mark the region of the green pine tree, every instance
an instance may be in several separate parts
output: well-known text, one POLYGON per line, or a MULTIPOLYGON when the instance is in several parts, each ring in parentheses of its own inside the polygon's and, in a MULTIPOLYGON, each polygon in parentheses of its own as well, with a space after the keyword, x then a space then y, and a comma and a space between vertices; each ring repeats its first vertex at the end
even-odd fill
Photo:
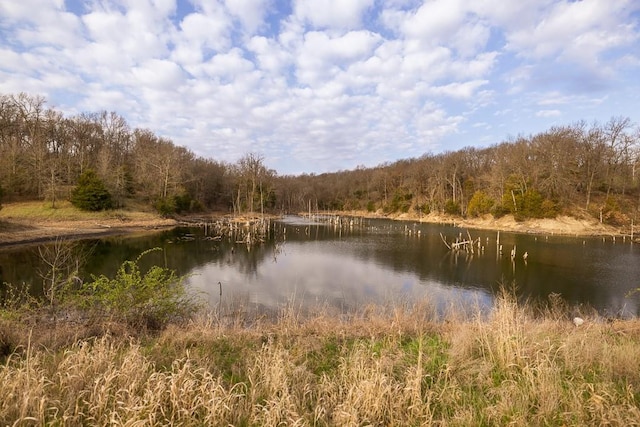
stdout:
POLYGON ((110 194, 103 183, 92 169, 87 170, 79 177, 78 184, 71 194, 71 200, 72 204, 82 210, 91 211, 98 211, 113 208, 112 199, 110 194))

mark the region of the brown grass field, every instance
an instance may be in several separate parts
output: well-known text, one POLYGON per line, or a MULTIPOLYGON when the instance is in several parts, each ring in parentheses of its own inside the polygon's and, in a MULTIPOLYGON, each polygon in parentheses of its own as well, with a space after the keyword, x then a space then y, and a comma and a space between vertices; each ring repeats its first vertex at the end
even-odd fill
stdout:
POLYGON ((577 426, 594 425, 627 426, 640 425, 640 320, 606 321, 594 316, 577 328, 566 314, 570 310, 557 300, 543 310, 519 303, 504 292, 489 315, 461 315, 453 311, 445 318, 437 318, 429 302, 367 306, 352 314, 336 313, 326 308, 304 314, 289 306, 274 318, 205 314, 183 325, 172 325, 160 332, 141 332, 120 324, 106 323, 87 325, 65 322, 40 324, 5 311, 0 318, 0 425, 56 425, 305 426, 577 426))

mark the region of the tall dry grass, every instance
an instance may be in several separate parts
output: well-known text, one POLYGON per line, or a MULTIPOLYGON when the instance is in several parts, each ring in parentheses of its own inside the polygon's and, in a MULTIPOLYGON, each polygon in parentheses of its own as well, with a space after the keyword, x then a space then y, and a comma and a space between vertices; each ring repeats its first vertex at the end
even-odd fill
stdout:
POLYGON ((171 326, 160 335, 131 338, 122 333, 81 340, 59 349, 44 348, 28 339, 0 365, 0 425, 217 425, 256 426, 299 425, 303 426, 418 425, 466 426, 519 425, 640 425, 640 321, 634 320, 607 323, 593 317, 577 328, 560 309, 541 315, 506 294, 500 295, 490 316, 437 318, 428 304, 367 307, 348 315, 327 310, 303 314, 289 307, 275 322, 267 319, 222 322, 213 315, 183 326, 171 326))
POLYGON ((74 222, 81 228, 83 221, 92 223, 99 222, 109 223, 113 220, 120 224, 157 222, 161 220, 160 216, 145 205, 134 200, 127 200, 127 208, 121 208, 95 212, 83 211, 74 206, 67 200, 57 201, 54 208, 50 202, 33 201, 5 203, 0 211, 0 221, 27 223, 39 225, 49 223, 63 223, 74 222))

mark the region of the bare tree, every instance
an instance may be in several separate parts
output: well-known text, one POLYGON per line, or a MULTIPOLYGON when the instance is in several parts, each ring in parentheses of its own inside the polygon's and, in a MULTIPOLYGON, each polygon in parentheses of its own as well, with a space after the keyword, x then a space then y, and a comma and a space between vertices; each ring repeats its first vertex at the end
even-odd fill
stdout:
POLYGON ((44 267, 39 270, 39 274, 43 281, 43 292, 51 309, 55 321, 57 319, 59 304, 64 296, 67 288, 71 286, 73 282, 79 280, 78 275, 79 270, 85 258, 79 254, 77 245, 73 242, 59 237, 50 245, 38 246, 38 253, 44 267))

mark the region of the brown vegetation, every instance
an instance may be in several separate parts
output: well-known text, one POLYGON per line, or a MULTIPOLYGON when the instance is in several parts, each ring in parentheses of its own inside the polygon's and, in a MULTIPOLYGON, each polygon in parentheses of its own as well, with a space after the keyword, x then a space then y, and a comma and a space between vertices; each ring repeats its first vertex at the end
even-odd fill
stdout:
POLYGON ((176 226, 175 219, 164 218, 148 209, 120 209, 103 212, 81 212, 68 202, 59 202, 55 209, 42 202, 21 202, 6 204, 0 212, 0 245, 4 246, 11 245, 42 242, 54 240, 58 237, 75 238, 86 238, 128 233, 152 231, 162 228, 176 226))
POLYGON ((171 326, 159 335, 129 335, 132 331, 111 326, 111 334, 85 338, 64 324, 47 332, 51 335, 67 333, 67 339, 58 341, 58 347, 36 328, 4 319, 0 325, 0 338, 11 341, 13 349, 0 366, 0 424, 182 425, 441 425, 445 426, 528 425, 638 425, 640 410, 640 324, 637 320, 608 323, 590 317, 578 328, 567 318, 568 308, 556 300, 543 312, 519 304, 507 294, 500 296, 490 315, 466 317, 452 312, 444 319, 437 319, 428 303, 369 306, 356 313, 333 313, 325 309, 304 316, 289 307, 276 320, 206 317, 182 326, 171 326))

